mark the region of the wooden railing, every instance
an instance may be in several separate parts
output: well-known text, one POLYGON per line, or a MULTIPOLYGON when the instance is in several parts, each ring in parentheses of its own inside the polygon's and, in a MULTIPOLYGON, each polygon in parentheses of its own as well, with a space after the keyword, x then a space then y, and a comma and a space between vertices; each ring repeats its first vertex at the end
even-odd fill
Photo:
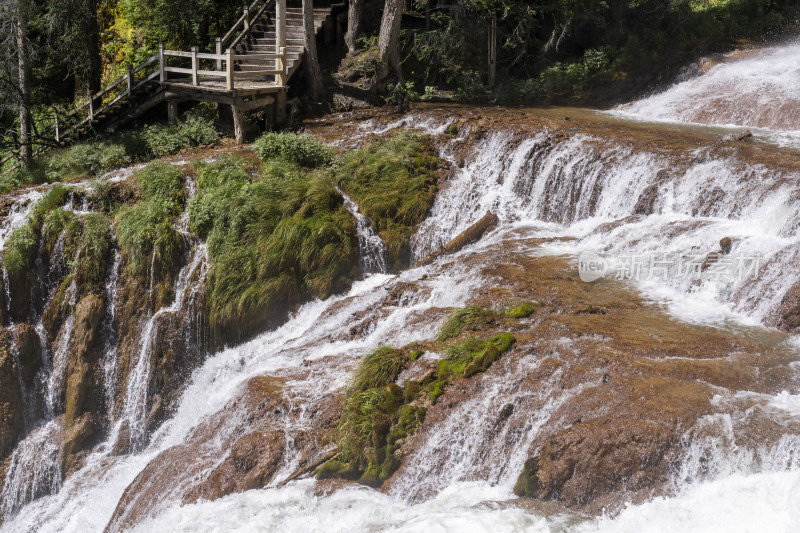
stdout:
POLYGON ((229 47, 225 54, 202 53, 194 46, 190 52, 167 50, 162 44, 159 52, 160 74, 160 82, 170 82, 169 74, 181 74, 189 77, 174 81, 191 81, 191 86, 201 86, 203 79, 225 80, 225 86, 227 90, 236 89, 236 80, 244 80, 271 75, 275 77, 274 85, 283 86, 286 82, 286 56, 285 47, 281 47, 281 53, 267 53, 235 54, 234 49, 229 47), (242 60, 255 60, 260 61, 275 60, 275 67, 246 71, 235 71, 235 63, 242 60), (169 66, 169 57, 188 59, 192 62, 190 67, 169 66), (210 62, 214 69, 203 68, 202 61, 210 62))

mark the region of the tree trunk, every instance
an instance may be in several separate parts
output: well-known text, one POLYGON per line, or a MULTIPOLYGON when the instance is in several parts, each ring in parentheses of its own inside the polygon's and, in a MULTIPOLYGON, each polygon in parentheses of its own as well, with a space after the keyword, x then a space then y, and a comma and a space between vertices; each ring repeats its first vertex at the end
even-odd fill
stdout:
POLYGON ((349 52, 352 53, 356 51, 357 47, 357 40, 360 35, 360 29, 364 5, 364 0, 350 0, 348 10, 348 24, 345 42, 349 52))
POLYGON ((27 43, 29 8, 27 0, 19 0, 15 27, 16 33, 16 44, 18 60, 19 108, 20 126, 19 124, 20 157, 22 164, 28 168, 32 162, 32 121, 30 108, 32 91, 30 77, 30 68, 27 43))
POLYGON ((377 94, 385 94, 390 68, 396 72, 399 84, 403 82, 403 77, 400 65, 399 36, 403 7, 403 0, 385 0, 384 9, 379 36, 379 61, 378 68, 372 83, 372 90, 377 94))
POLYGON ((303 60, 305 64, 305 70, 309 86, 309 90, 312 98, 317 99, 324 93, 324 87, 318 58, 316 42, 316 34, 314 20, 314 15, 313 0, 303 0, 302 3, 304 28, 305 56, 303 60))
POLYGON ((86 12, 86 33, 84 37, 84 52, 86 56, 86 84, 89 94, 95 94, 101 89, 102 77, 102 68, 100 54, 100 47, 99 28, 97 12, 97 0, 84 0, 84 8, 86 12))

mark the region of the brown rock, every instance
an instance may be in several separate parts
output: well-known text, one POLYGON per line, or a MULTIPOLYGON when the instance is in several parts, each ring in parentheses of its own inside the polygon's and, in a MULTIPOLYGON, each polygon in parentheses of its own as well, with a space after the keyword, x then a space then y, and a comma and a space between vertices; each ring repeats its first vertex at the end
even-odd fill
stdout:
POLYGON ((19 385, 19 368, 10 351, 10 338, 7 330, 3 329, 0 333, 0 460, 10 453, 23 427, 22 392, 19 385))
POLYGON ((69 357, 67 365, 66 395, 65 404, 65 427, 68 431, 85 413, 97 411, 101 404, 102 393, 95 385, 99 383, 97 376, 99 367, 98 362, 101 351, 101 341, 98 327, 103 315, 104 303, 101 297, 91 294, 84 297, 77 305, 75 309, 75 320, 69 357))
POLYGON ((778 312, 778 320, 777 327, 783 331, 792 332, 797 332, 800 328, 800 284, 796 284, 787 291, 782 300, 778 312))
POLYGON ((12 333, 15 343, 24 380, 27 387, 33 387, 35 376, 41 366, 42 360, 40 339, 33 327, 26 323, 20 323, 15 325, 12 333))
POLYGON ((61 444, 60 453, 61 471, 64 478, 70 475, 81 467, 86 451, 95 440, 96 430, 96 420, 93 414, 87 413, 73 422, 72 427, 67 430, 64 436, 61 444))

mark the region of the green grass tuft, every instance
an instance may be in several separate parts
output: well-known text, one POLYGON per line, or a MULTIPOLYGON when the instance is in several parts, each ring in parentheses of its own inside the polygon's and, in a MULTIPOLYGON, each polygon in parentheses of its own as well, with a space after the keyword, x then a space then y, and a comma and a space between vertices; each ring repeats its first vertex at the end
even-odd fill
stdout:
POLYGON ((3 265, 12 281, 25 278, 32 270, 36 254, 38 242, 38 235, 36 229, 30 224, 26 224, 13 230, 6 243, 3 255, 3 265))
POLYGON ((208 303, 212 327, 223 329, 236 325, 239 331, 245 331, 283 313, 296 304, 310 297, 324 298, 348 285, 358 260, 358 246, 353 220, 329 177, 321 171, 307 172, 284 160, 271 160, 263 165, 260 176, 253 180, 247 171, 248 163, 240 159, 227 158, 210 165, 198 167, 198 193, 189 204, 190 226, 199 236, 207 236, 209 255, 212 265, 208 303))
POLYGON ((402 351, 388 346, 382 346, 372 351, 363 358, 354 374, 349 387, 350 392, 362 392, 371 388, 381 387, 395 381, 407 360, 406 354, 402 351))
POLYGON ((468 306, 468 307, 457 309, 450 314, 445 320, 442 325, 437 336, 437 340, 444 341, 454 338, 461 334, 463 330, 478 331, 488 328, 494 322, 497 317, 497 313, 493 310, 478 306, 468 306))
POLYGON ((405 130, 387 139, 380 140, 365 149, 344 154, 336 166, 336 179, 345 192, 353 198, 361 210, 372 222, 380 235, 386 243, 393 267, 397 269, 407 266, 410 259, 410 248, 408 242, 416 227, 423 220, 433 203, 437 188, 439 162, 430 138, 405 130))
POLYGON ((182 212, 184 197, 181 171, 174 166, 161 163, 153 163, 136 174, 136 178, 142 192, 143 199, 138 204, 122 207, 114 220, 121 249, 129 270, 133 275, 142 276, 150 273, 151 263, 158 272, 171 272, 177 265, 185 243, 173 226, 174 219, 182 212))

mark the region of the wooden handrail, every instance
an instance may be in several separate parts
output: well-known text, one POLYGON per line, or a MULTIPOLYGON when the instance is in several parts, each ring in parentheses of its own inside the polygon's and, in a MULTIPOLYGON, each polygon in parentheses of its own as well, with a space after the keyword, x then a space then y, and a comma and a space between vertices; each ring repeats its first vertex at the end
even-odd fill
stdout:
POLYGON ((270 0, 254 0, 251 5, 249 5, 247 10, 245 10, 231 29, 222 37, 221 42, 223 49, 226 49, 233 46, 226 46, 226 44, 233 36, 240 26, 242 26, 248 14, 248 11, 253 12, 258 4, 262 1, 269 3, 270 0))

